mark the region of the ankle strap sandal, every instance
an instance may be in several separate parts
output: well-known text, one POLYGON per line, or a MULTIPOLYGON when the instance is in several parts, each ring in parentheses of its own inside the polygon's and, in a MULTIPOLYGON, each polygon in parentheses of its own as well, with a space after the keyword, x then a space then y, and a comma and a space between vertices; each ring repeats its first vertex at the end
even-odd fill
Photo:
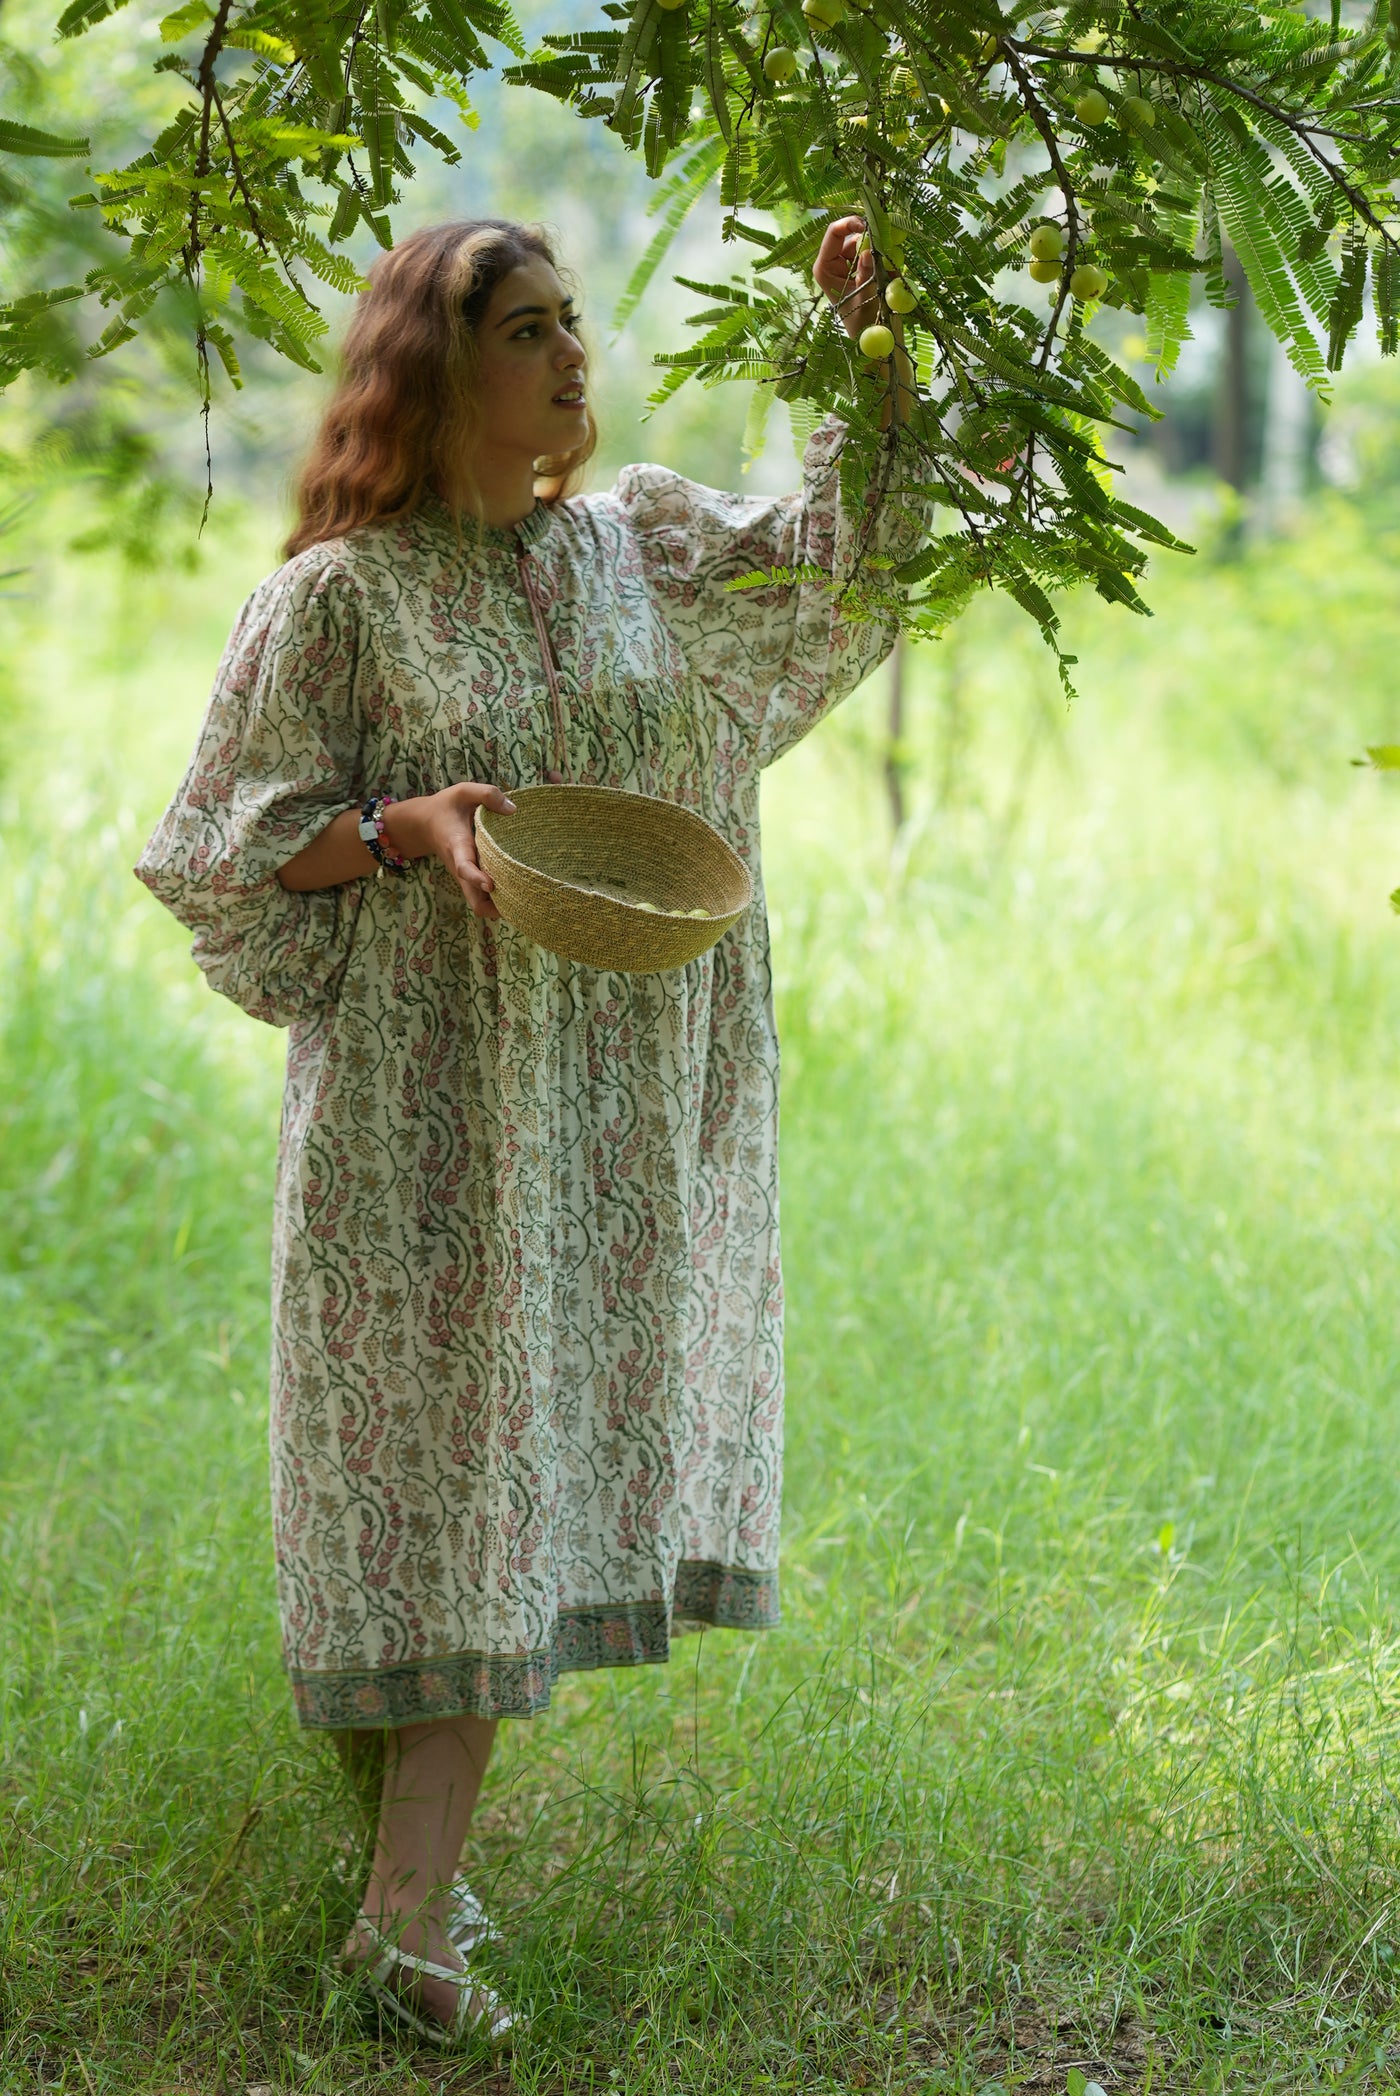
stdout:
POLYGON ((465 1879, 460 1877, 449 1887, 447 1933, 454 1947, 464 1959, 474 1950, 499 1939, 500 1930, 487 1914, 481 1902, 468 1886, 465 1879))
POLYGON ((406 1952, 385 1938, 362 1915, 357 1922, 359 1933, 374 1946, 376 1957, 357 1968, 381 2009, 436 2049, 454 2048, 468 2039, 484 2040, 495 2050, 508 2050, 520 2023, 496 1992, 469 1968, 456 1970, 406 1952), (413 2009, 396 1980, 429 1977, 452 1988, 456 2005, 449 2024, 413 2009))

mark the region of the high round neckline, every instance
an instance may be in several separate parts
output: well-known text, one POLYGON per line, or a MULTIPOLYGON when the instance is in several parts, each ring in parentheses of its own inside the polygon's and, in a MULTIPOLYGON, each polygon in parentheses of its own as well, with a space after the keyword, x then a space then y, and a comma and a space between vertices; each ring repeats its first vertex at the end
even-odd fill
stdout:
POLYGON ((434 526, 458 533, 464 551, 479 545, 513 551, 522 546, 532 548, 549 532, 552 514, 550 506, 537 498, 534 508, 512 526, 495 526, 481 523, 464 513, 456 519, 443 497, 429 490, 421 499, 416 513, 434 526))

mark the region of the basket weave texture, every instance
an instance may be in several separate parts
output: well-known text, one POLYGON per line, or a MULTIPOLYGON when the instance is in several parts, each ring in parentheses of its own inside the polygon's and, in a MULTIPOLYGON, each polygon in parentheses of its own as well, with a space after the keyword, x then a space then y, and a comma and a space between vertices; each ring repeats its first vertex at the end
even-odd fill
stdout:
POLYGON ((681 967, 711 948, 751 905, 753 893, 749 871, 710 823, 688 809, 655 797, 599 787, 565 784, 512 789, 515 813, 508 815, 481 807, 475 813, 479 862, 494 882, 493 899, 504 921, 538 944, 566 959, 601 969, 648 974, 681 967))

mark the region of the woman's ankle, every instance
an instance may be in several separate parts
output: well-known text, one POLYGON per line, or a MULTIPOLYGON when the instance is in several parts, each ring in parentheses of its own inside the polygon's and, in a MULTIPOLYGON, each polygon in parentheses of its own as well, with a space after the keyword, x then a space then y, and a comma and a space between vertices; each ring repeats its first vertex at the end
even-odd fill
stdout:
POLYGON ((449 1934, 446 1901, 440 1898, 417 1905, 391 1899, 372 1886, 367 1892, 352 1928, 352 1939, 358 1937, 365 1952, 387 1946, 455 1969, 462 1963, 449 1934))

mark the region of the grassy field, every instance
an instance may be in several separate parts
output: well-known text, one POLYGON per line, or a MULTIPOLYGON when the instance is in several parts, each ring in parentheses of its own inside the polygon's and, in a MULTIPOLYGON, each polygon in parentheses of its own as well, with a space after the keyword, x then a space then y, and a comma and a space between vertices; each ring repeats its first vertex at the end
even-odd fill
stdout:
POLYGON ((884 2090, 942 2096, 1064 2090, 1076 2068, 1114 2092, 1389 2090, 1400 2078, 1400 1687, 1397 1379, 1400 931, 1385 902, 1400 873, 1394 787, 1348 766, 1365 741, 1400 736, 1393 543, 1339 502, 1289 547, 1160 579, 1153 625, 1076 610, 1082 699, 1067 716, 1033 642, 992 606, 911 669, 910 824, 891 853, 882 804, 879 683, 772 776, 767 815, 783 1033, 791 1454, 782 1630, 690 1642, 671 1670, 570 1678, 547 1719, 508 1729, 469 1861, 506 1925, 502 1979, 534 2015, 509 2075, 405 2053, 346 1997, 322 2004, 315 1970, 351 1911, 339 1777, 294 1728, 278 1664, 265 1499, 265 1270, 279 1042, 204 994, 169 928, 124 871, 186 748, 220 634, 257 547, 113 612, 110 577, 60 566, 15 623, 0 941, 0 1283, 8 1370, 0 1390, 0 1787, 5 1886, 0 2091, 392 2094, 493 2084, 531 2091, 884 2090))

